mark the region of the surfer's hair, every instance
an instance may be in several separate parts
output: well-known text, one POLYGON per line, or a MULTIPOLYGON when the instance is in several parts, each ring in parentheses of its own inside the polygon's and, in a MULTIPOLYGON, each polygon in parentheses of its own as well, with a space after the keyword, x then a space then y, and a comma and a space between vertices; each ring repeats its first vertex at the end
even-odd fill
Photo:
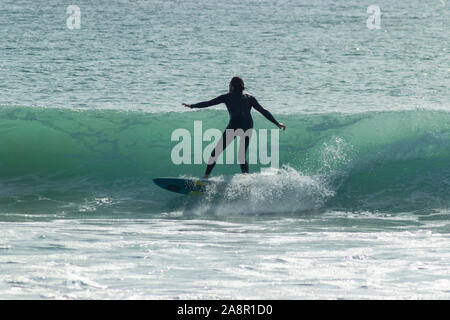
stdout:
POLYGON ((245 89, 245 87, 243 79, 239 77, 236 76, 231 79, 230 84, 234 89, 234 91, 242 93, 245 89))

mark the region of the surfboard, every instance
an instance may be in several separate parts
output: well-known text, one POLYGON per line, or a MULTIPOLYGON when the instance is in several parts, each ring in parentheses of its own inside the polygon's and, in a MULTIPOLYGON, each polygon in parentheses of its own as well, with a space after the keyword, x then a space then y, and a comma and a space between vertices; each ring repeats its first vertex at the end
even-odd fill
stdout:
POLYGON ((169 177, 161 177, 153 179, 154 183, 158 186, 166 190, 178 193, 187 195, 198 194, 203 194, 206 190, 207 186, 212 183, 211 181, 204 179, 185 178, 169 177))

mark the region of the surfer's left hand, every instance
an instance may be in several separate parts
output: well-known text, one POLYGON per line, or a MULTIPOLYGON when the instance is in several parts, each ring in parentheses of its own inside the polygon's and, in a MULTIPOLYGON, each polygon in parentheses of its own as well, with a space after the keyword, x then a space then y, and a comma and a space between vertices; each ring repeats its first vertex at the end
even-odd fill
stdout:
POLYGON ((191 108, 192 110, 192 106, 190 104, 182 103, 182 105, 188 108, 191 108))
POLYGON ((286 128, 286 126, 282 123, 278 123, 278 125, 277 125, 279 129, 281 129, 285 130, 286 128))

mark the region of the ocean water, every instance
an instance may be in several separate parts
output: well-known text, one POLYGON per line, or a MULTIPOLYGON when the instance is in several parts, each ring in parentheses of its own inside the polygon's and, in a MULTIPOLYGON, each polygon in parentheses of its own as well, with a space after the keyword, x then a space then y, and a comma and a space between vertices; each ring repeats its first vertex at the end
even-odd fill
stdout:
MULTIPOLYGON (((281 1, 131 0, 109 1, 1 0, 0 13, 0 299, 450 299, 450 27, 448 1, 281 1), (205 164, 173 164, 171 133, 180 127, 193 132, 194 121, 202 121, 204 128, 224 129, 229 117, 223 105, 201 110, 189 110, 180 105, 210 99, 227 91, 228 83, 233 75, 242 75, 249 91, 288 128, 279 134, 280 169, 261 164, 250 165, 250 175, 240 175, 238 165, 216 165, 212 179, 226 182, 226 190, 212 190, 204 196, 184 196, 159 189, 151 180, 160 176, 202 176, 205 164), (67 9, 71 4, 80 8, 80 29, 69 27, 67 9), (381 9, 378 28, 370 28, 368 7, 374 5, 381 9)), ((273 125, 254 111, 255 128, 274 129, 273 125)))

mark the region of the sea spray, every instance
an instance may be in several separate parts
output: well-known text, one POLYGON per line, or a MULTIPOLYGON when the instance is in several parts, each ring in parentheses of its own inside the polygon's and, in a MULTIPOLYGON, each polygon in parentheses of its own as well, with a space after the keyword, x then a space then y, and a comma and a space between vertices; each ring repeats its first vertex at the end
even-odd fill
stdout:
POLYGON ((192 214, 193 212, 219 215, 226 214, 249 214, 288 213, 319 209, 328 198, 333 196, 334 192, 330 190, 322 176, 308 176, 288 166, 284 166, 280 169, 270 168, 258 173, 246 174, 239 174, 232 176, 224 176, 213 178, 214 183, 203 198, 192 198, 186 209, 186 214, 192 214))

